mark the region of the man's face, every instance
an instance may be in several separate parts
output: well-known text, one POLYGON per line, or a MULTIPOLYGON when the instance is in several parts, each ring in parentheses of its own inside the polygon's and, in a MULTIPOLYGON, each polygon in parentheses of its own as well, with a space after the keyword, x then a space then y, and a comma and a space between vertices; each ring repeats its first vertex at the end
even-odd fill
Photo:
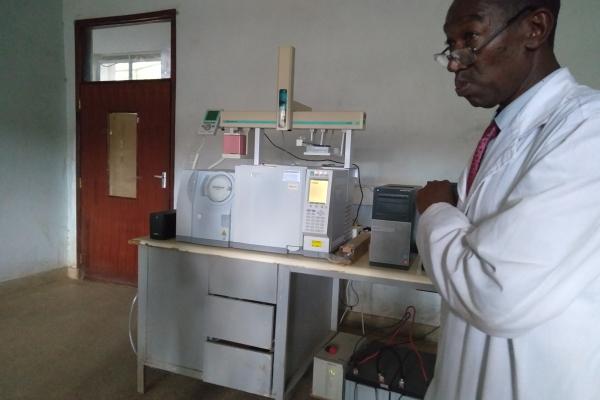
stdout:
MULTIPOLYGON (((519 21, 516 21, 477 53, 475 63, 467 67, 453 60, 448 66, 448 70, 455 73, 455 90, 458 95, 467 99, 473 106, 488 108, 498 105, 505 106, 521 94, 521 86, 527 77, 530 64, 527 53, 522 45, 522 32, 519 28, 519 21)), ((506 22, 512 16, 505 13, 492 2, 484 0, 455 0, 448 12, 444 28, 447 38, 447 42, 451 50, 462 48, 477 48, 496 32, 504 27, 506 22)))

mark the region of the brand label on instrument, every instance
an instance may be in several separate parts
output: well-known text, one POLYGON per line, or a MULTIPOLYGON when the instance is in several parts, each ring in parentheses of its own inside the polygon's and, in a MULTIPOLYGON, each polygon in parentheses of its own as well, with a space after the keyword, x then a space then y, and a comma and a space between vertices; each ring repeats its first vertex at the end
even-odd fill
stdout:
POLYGON ((291 170, 284 170, 282 180, 285 182, 298 182, 298 184, 301 180, 301 174, 299 171, 291 170))
POLYGON ((315 248, 321 248, 322 246, 322 241, 318 240, 312 240, 311 242, 311 246, 315 248))

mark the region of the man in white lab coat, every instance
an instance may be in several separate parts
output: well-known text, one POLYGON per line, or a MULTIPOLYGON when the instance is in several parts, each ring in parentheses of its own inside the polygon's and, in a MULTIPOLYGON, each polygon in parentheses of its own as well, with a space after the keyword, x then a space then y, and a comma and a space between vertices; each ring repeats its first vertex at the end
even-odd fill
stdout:
POLYGON ((442 327, 435 375, 426 396, 427 400, 529 400, 600 399, 600 92, 577 84, 568 70, 559 66, 553 51, 553 41, 560 2, 555 0, 455 0, 448 12, 445 25, 448 48, 436 57, 455 77, 456 93, 477 107, 498 107, 493 123, 488 127, 458 184, 457 197, 448 181, 429 182, 417 195, 417 207, 421 214, 417 242, 426 269, 442 297, 442 327))

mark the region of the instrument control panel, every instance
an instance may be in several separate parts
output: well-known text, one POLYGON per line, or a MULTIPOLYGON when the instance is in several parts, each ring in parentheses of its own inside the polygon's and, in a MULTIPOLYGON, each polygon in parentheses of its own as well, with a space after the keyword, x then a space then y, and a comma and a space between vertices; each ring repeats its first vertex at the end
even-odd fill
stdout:
POLYGON ((307 190, 304 208, 303 231, 307 233, 326 235, 328 228, 330 197, 332 174, 331 170, 316 169, 307 171, 307 190))

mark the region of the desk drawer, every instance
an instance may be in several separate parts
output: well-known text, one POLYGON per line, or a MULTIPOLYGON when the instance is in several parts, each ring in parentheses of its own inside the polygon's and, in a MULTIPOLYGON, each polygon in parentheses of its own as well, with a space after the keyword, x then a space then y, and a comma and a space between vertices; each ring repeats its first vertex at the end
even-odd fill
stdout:
POLYGON ((215 259, 211 266, 209 276, 209 293, 226 296, 274 304, 276 303, 277 287, 277 266, 273 264, 242 260, 231 259, 219 257, 215 259))
POLYGON ((271 305, 254 303, 245 301, 210 295, 208 297, 208 314, 206 330, 208 337, 224 340, 245 345, 269 350, 272 349, 273 333, 273 327, 275 311, 275 307, 271 305))
POLYGON ((271 391, 272 367, 272 354, 268 353, 225 345, 209 341, 205 344, 203 381, 264 396, 269 396, 271 391))

